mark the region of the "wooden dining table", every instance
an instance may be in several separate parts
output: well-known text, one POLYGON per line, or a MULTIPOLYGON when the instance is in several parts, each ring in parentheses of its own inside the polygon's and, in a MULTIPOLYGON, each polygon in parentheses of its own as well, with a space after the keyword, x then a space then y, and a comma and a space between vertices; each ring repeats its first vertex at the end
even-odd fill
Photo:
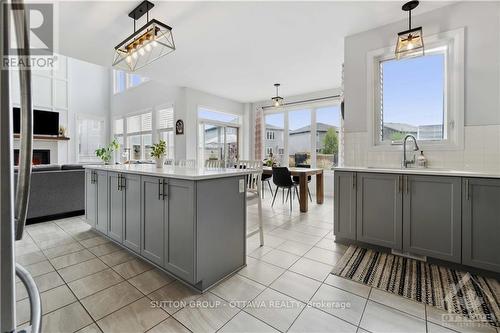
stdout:
MULTIPOLYGON (((299 176, 299 192, 300 212, 308 212, 308 203, 307 182, 308 176, 316 175, 316 202, 319 204, 323 204, 324 198, 324 184, 323 169, 317 168, 305 168, 289 167, 292 176, 299 176)), ((272 167, 263 167, 263 174, 272 175, 272 167)))

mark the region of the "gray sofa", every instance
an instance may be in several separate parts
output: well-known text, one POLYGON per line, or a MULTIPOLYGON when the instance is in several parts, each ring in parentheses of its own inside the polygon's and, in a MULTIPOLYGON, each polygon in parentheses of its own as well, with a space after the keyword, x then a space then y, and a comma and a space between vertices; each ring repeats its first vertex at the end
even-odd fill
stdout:
MULTIPOLYGON (((41 165, 33 166, 32 170, 30 194, 28 208, 27 224, 34 223, 59 218, 84 214, 85 204, 84 198, 85 186, 85 171, 82 165, 41 165)), ((15 185, 17 182, 17 170, 14 171, 15 185)))

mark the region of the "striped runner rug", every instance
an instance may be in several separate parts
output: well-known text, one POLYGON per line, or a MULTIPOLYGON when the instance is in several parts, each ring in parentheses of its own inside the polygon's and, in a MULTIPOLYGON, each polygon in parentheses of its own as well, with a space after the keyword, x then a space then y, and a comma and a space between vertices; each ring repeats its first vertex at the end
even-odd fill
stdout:
POLYGON ((464 316, 472 320, 487 323, 492 326, 500 327, 500 284, 498 280, 484 277, 469 273, 455 270, 416 260, 363 248, 351 245, 333 269, 332 274, 358 282, 423 303, 439 308, 448 312, 464 316))

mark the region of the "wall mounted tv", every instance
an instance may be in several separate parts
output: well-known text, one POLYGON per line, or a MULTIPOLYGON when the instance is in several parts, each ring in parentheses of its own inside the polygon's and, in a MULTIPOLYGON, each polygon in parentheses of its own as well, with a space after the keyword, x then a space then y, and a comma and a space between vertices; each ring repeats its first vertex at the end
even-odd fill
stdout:
MULTIPOLYGON (((33 135, 46 135, 57 136, 59 133, 59 113, 51 111, 37 110, 35 108, 33 116, 33 135)), ((14 133, 19 134, 20 132, 20 108, 14 106, 13 111, 13 117, 14 133)))

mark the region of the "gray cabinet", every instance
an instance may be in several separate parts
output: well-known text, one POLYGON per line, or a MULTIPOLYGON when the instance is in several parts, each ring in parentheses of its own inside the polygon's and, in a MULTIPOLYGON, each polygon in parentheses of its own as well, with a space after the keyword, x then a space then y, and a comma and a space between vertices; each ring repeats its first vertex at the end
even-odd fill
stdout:
POLYGON ((352 172, 334 171, 334 203, 335 207, 334 214, 334 234, 339 237, 350 239, 356 239, 356 173, 352 172))
POLYGON ((168 201, 165 200, 164 192, 165 186, 163 178, 151 177, 143 176, 141 183, 141 192, 142 196, 141 215, 141 253, 144 257, 161 266, 164 264, 165 248, 164 249, 165 239, 165 233, 166 217, 165 210, 168 209, 168 201))
POLYGON ((464 189, 463 194, 462 243, 463 241, 462 256, 462 263, 466 265, 498 272, 500 272, 500 243, 499 239, 500 233, 500 179, 489 179, 467 178, 463 180, 464 189))
POLYGON ((138 253, 140 252, 141 230, 141 177, 138 175, 127 174, 122 176, 122 189, 124 193, 124 220, 123 224, 124 228, 123 237, 123 243, 125 246, 138 253))
POLYGON ((95 180, 96 178, 94 170, 86 169, 85 172, 85 215, 87 223, 92 227, 96 227, 97 217, 97 184, 95 180))
POLYGON ((374 244, 400 250, 402 249, 402 200, 401 175, 373 173, 358 173, 356 178, 357 188, 356 213, 356 237, 358 241, 374 244))
POLYGON ((123 231, 124 209, 123 200, 124 202, 124 193, 121 188, 122 181, 121 180, 121 174, 112 172, 108 172, 109 198, 109 221, 108 236, 113 239, 121 243, 123 239, 123 231))
POLYGON ((106 171, 96 171, 95 174, 97 186, 97 210, 96 229, 103 233, 107 235, 108 233, 108 179, 106 171))
POLYGON ((192 282, 194 279, 194 254, 195 246, 194 244, 196 232, 195 227, 195 200, 194 189, 195 185, 193 181, 169 179, 165 187, 165 195, 168 200, 167 206, 165 207, 167 228, 165 230, 165 260, 164 264, 165 268, 183 279, 192 282))
POLYGON ((405 175, 404 180, 403 209, 403 250, 408 252, 459 263, 461 259, 461 178, 457 177, 427 176, 419 175, 405 175))

